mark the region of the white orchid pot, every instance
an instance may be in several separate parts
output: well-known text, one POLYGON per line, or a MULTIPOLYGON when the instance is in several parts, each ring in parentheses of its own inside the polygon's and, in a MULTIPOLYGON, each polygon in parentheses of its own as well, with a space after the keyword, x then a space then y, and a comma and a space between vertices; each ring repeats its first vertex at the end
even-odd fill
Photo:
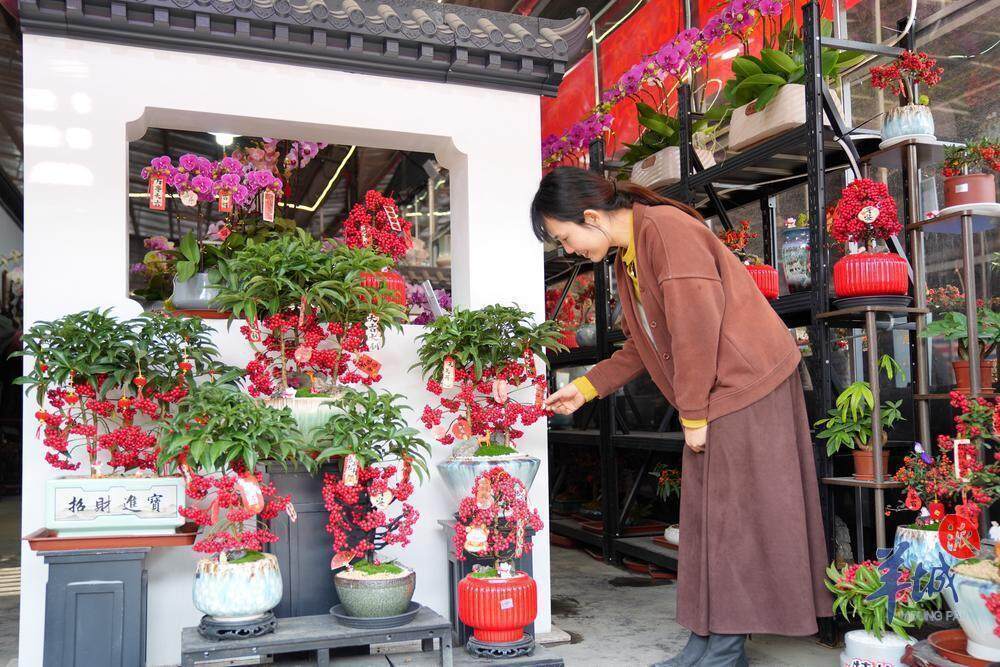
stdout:
POLYGON ((188 280, 181 282, 174 278, 173 283, 173 292, 170 298, 172 305, 176 308, 186 310, 214 310, 212 303, 218 295, 219 290, 210 286, 210 281, 207 272, 197 273, 188 280))
MULTIPOLYGON (((993 614, 988 609, 984 598, 996 593, 1000 593, 1000 582, 974 577, 952 570, 954 574, 954 583, 957 599, 947 589, 942 593, 949 607, 955 614, 962 629, 967 637, 967 652, 973 657, 991 662, 1000 661, 1000 637, 993 632, 997 627, 997 622, 993 614)), ((982 561, 973 567, 992 568, 995 573, 996 569, 989 561, 982 561)))
MULTIPOLYGON (((680 181, 681 176, 680 157, 679 147, 673 146, 662 149, 633 166, 630 179, 633 183, 654 189, 680 181)), ((696 153, 703 167, 707 169, 715 164, 713 152, 705 148, 696 147, 696 153)))
POLYGON ((185 521, 179 511, 186 499, 184 480, 180 477, 134 477, 114 476, 94 478, 79 476, 46 480, 46 510, 45 527, 63 536, 172 535, 185 521))
POLYGON ((333 404, 335 397, 326 396, 320 397, 304 396, 306 397, 280 397, 263 399, 265 404, 276 409, 289 408, 301 432, 307 436, 314 430, 324 425, 329 418, 338 408, 333 404))
POLYGON ((674 545, 679 545, 679 525, 675 524, 667 527, 664 531, 664 539, 668 542, 674 545))
POLYGON ((908 645, 915 643, 915 640, 906 640, 893 633, 886 634, 880 639, 874 635, 863 630, 854 630, 846 633, 844 638, 845 644, 845 651, 840 655, 842 667, 852 667, 858 664, 866 664, 879 665, 883 667, 904 667, 902 659, 908 645))
MULTIPOLYGON (((780 88, 778 92, 763 110, 758 110, 753 102, 735 109, 732 114, 729 133, 729 150, 738 151, 803 125, 806 120, 805 86, 801 84, 786 84, 780 88)), ((839 115, 843 116, 843 111, 836 93, 831 93, 839 115)), ((824 123, 829 125, 829 121, 824 118, 824 123)))
POLYGON ((271 554, 263 554, 262 558, 251 562, 239 563, 222 562, 218 560, 205 558, 198 561, 193 589, 193 601, 196 608, 218 621, 231 622, 251 621, 265 615, 280 603, 283 589, 277 558, 271 554))

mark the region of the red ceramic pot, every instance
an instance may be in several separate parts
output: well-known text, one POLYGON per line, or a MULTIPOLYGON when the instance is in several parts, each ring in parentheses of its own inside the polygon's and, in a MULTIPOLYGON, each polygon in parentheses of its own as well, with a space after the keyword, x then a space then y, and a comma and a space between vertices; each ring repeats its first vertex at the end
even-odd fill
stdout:
POLYGON ((577 340, 576 331, 572 329, 565 329, 559 342, 568 348, 573 349, 578 348, 579 344, 577 340))
POLYGON ((990 173, 976 173, 947 177, 944 181, 944 199, 945 207, 964 206, 996 202, 996 188, 994 175, 990 173))
POLYGON ((361 273, 362 285, 366 287, 378 288, 384 283, 392 290, 391 301, 405 308, 407 304, 406 297, 406 285, 405 280, 401 274, 395 271, 385 271, 379 274, 374 274, 370 272, 361 273))
POLYGON ((458 598, 459 616, 462 622, 474 629, 474 638, 487 643, 507 643, 519 641, 524 636, 524 628, 535 620, 537 613, 537 586, 533 579, 521 570, 512 578, 478 578, 468 575, 458 583, 458 598))
POLYGON ((779 292, 777 270, 773 267, 768 265, 746 265, 747 270, 762 293, 769 300, 777 299, 779 292))
POLYGON ((904 258, 893 253, 864 252, 846 256, 837 261, 834 266, 834 287, 837 298, 892 295, 905 295, 909 292, 908 263, 904 258))

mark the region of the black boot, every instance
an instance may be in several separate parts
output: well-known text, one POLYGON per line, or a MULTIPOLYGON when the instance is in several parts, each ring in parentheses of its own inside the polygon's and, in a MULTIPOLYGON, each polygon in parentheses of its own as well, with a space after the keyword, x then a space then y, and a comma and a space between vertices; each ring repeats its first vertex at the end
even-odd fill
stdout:
POLYGON ((695 663, 696 667, 747 667, 749 663, 745 651, 746 634, 710 634, 707 649, 699 661, 695 663))
POLYGON ((694 667, 705 653, 709 643, 709 637, 698 635, 692 632, 687 643, 681 653, 676 656, 665 661, 656 663, 651 667, 694 667))

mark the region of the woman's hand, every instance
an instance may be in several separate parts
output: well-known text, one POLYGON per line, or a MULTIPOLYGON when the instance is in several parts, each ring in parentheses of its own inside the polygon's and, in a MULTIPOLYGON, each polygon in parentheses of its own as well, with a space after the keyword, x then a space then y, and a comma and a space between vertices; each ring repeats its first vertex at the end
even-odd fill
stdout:
POLYGON ((686 445, 692 449, 695 453, 702 453, 706 447, 708 425, 702 427, 690 429, 686 427, 683 427, 686 445))
POLYGON ((565 415, 571 414, 584 405, 586 401, 583 395, 580 391, 574 384, 570 383, 561 389, 550 395, 544 402, 544 407, 558 414, 565 415))

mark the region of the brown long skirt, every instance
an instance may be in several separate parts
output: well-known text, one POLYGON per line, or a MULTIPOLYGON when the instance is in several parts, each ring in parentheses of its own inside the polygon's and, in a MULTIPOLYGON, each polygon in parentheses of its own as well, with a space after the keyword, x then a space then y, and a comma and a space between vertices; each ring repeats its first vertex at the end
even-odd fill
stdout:
POLYGON ((710 421, 705 451, 697 454, 686 446, 683 452, 677 609, 677 623, 698 634, 760 633, 799 636, 817 633, 817 617, 832 616, 832 597, 823 582, 828 562, 810 432, 800 377, 796 371, 772 393, 744 409, 710 421))

